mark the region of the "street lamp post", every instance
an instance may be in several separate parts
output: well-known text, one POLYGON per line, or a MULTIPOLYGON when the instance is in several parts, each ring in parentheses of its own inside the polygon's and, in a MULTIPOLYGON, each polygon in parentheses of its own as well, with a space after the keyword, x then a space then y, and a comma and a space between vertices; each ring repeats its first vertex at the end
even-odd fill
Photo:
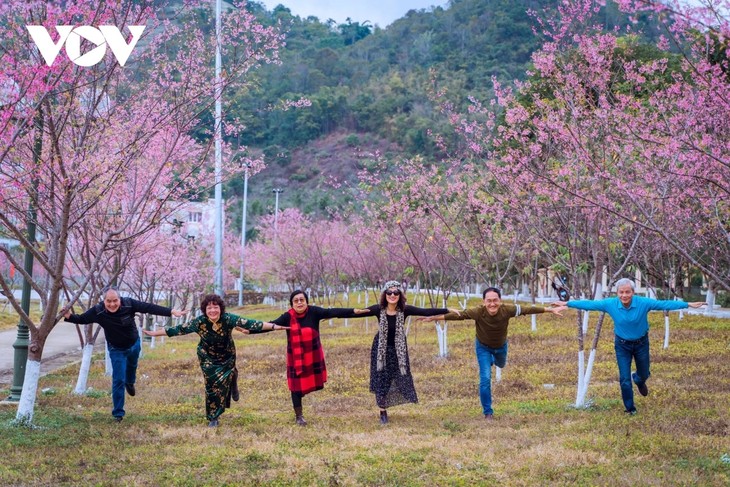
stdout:
POLYGON ((243 296, 244 274, 244 261, 245 255, 246 233, 247 200, 247 188, 250 164, 245 164, 243 198, 242 211, 241 246, 241 253, 240 276, 239 288, 238 307, 243 306, 243 296))
MULTIPOLYGON (((13 345, 14 351, 14 362, 13 383, 10 389, 10 395, 6 400, 14 402, 19 402, 23 390, 29 343, 29 329, 22 319, 18 322, 16 340, 13 345)), ((36 222, 37 216, 36 203, 38 182, 36 178, 33 182, 33 193, 30 200, 27 221, 28 245, 34 245, 36 237, 36 222)), ((40 112, 36 119, 36 137, 34 143, 33 156, 35 164, 39 164, 42 146, 43 118, 40 112)), ((21 307, 26 314, 30 316, 31 287, 29 279, 24 277, 21 298, 21 307)), ((31 249, 26 248, 24 258, 24 269, 28 276, 32 276, 34 259, 31 249)))
POLYGON ((279 194, 283 192, 283 189, 279 188, 275 188, 271 191, 276 194, 275 195, 275 202, 274 227, 275 233, 277 230, 278 216, 279 198, 279 194))

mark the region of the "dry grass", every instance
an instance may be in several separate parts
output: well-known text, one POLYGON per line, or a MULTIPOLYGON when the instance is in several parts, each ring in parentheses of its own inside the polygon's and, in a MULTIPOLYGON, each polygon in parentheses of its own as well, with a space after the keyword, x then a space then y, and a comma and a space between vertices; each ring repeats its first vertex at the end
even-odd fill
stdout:
MULTIPOLYGON (((3 331, 17 328, 19 321, 19 316, 7 301, 0 301, 0 331, 3 331)), ((32 319, 36 320, 36 324, 40 319, 40 311, 38 302, 31 302, 30 313, 32 319)))
MULTIPOLYGON (((649 398, 637 397, 638 416, 624 416, 613 353, 610 319, 603 333, 590 390, 591 408, 574 410, 576 362, 574 315, 563 317, 539 316, 537 333, 531 332, 529 316, 512 322, 508 365, 500 383, 494 384, 495 422, 486 423, 479 412, 477 367, 473 349, 473 325, 466 321, 449 325, 450 357, 445 360, 435 357, 438 347, 432 324, 412 325, 408 341, 420 404, 392 408, 390 425, 381 428, 372 394, 368 390, 370 348, 376 322, 371 317, 367 333, 363 319, 321 324, 330 380, 325 389, 303 398, 308 428, 295 427, 285 377, 285 336, 280 332, 237 339, 242 399, 221 417, 221 427, 209 429, 204 417, 202 376, 195 356, 195 337, 173 338, 153 350, 144 348, 136 397, 127 399, 127 418, 119 425, 111 421, 110 379, 104 375, 101 357, 94 362, 89 383, 96 393, 81 397, 71 395, 78 367, 70 367, 42 378, 39 386, 55 392, 38 395, 34 430, 10 425, 15 409, 0 409, 0 431, 3 460, 0 464, 0 485, 498 485, 730 485, 730 450, 728 408, 730 401, 730 322, 690 316, 678 323, 674 315, 670 349, 662 350, 663 328, 660 313, 652 317, 652 375, 649 398)), ((245 310, 245 316, 276 317, 279 311, 245 310)))

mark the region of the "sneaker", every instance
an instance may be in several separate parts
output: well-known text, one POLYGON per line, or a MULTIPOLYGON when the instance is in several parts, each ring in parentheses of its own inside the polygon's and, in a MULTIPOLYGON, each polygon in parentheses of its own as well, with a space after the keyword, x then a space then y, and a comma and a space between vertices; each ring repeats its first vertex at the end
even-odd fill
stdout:
POLYGON ((126 383, 125 386, 125 388, 129 396, 135 396, 136 392, 135 389, 135 385, 131 383, 126 383))
POLYGON ((297 415, 295 420, 297 425, 300 426, 306 426, 307 424, 306 420, 302 417, 304 416, 299 415, 298 417, 297 415))
POLYGON ((210 420, 208 424, 208 427, 217 427, 219 424, 219 420, 217 419, 212 419, 214 420, 210 420))
POLYGON ((637 410, 635 409, 631 409, 633 410, 625 410, 625 413, 631 416, 633 416, 637 414, 637 410))
POLYGON ((123 420, 123 416, 115 416, 114 419, 115 423, 116 421, 117 423, 122 421, 123 420))
POLYGON ((491 413, 485 413, 484 415, 484 419, 488 421, 490 421, 494 420, 493 414, 491 413))
POLYGON ((648 388, 645 382, 641 384, 636 384, 639 392, 642 396, 648 396, 649 392, 648 388))

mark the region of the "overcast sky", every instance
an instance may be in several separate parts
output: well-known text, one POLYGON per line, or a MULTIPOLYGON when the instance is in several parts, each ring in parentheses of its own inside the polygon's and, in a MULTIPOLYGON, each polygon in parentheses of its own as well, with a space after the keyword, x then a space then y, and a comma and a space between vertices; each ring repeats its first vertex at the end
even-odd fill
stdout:
POLYGON ((323 22, 330 18, 334 19, 337 23, 345 23, 345 18, 350 17, 353 22, 361 22, 368 21, 372 24, 384 28, 395 20, 402 17, 411 9, 428 9, 432 6, 446 6, 448 0, 357 0, 353 1, 343 0, 259 0, 269 10, 280 4, 290 9, 293 14, 305 18, 311 15, 318 17, 323 22))

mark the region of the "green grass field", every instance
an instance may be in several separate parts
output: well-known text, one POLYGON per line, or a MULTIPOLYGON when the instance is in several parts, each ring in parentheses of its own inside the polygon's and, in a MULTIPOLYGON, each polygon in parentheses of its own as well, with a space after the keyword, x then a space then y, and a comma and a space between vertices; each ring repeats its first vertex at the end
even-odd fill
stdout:
MULTIPOLYGON (((0 485, 371 485, 376 486, 465 485, 592 485, 603 486, 687 485, 730 486, 730 321, 694 316, 679 321, 673 313, 670 348, 663 350, 663 316, 652 313, 650 396, 636 398, 639 414, 631 418, 624 415, 617 379, 610 318, 604 327, 589 392, 590 407, 575 410, 577 350, 574 310, 561 318, 540 314, 537 332, 531 332, 529 316, 512 320, 509 357, 501 382, 493 384, 495 420, 487 423, 481 416, 472 322, 449 323, 450 358, 440 360, 433 323, 412 323, 408 340, 419 404, 391 408, 389 426, 378 423, 378 410, 368 389, 370 348, 377 323, 374 318, 358 320, 323 322, 321 326, 329 376, 325 389, 304 397, 305 428, 295 426, 285 375, 285 337, 282 332, 237 337, 241 400, 222 416, 220 428, 208 428, 204 415, 203 382, 195 351, 196 337, 168 338, 151 350, 146 346, 140 364, 136 397, 127 398, 125 420, 118 424, 111 420, 110 378, 104 375, 103 356, 94 359, 89 381, 92 391, 83 397, 72 394, 79 365, 67 367, 41 378, 33 428, 14 426, 15 406, 0 407, 0 485)), ((259 307, 247 309, 241 314, 261 318, 275 318, 280 312, 259 307)))

